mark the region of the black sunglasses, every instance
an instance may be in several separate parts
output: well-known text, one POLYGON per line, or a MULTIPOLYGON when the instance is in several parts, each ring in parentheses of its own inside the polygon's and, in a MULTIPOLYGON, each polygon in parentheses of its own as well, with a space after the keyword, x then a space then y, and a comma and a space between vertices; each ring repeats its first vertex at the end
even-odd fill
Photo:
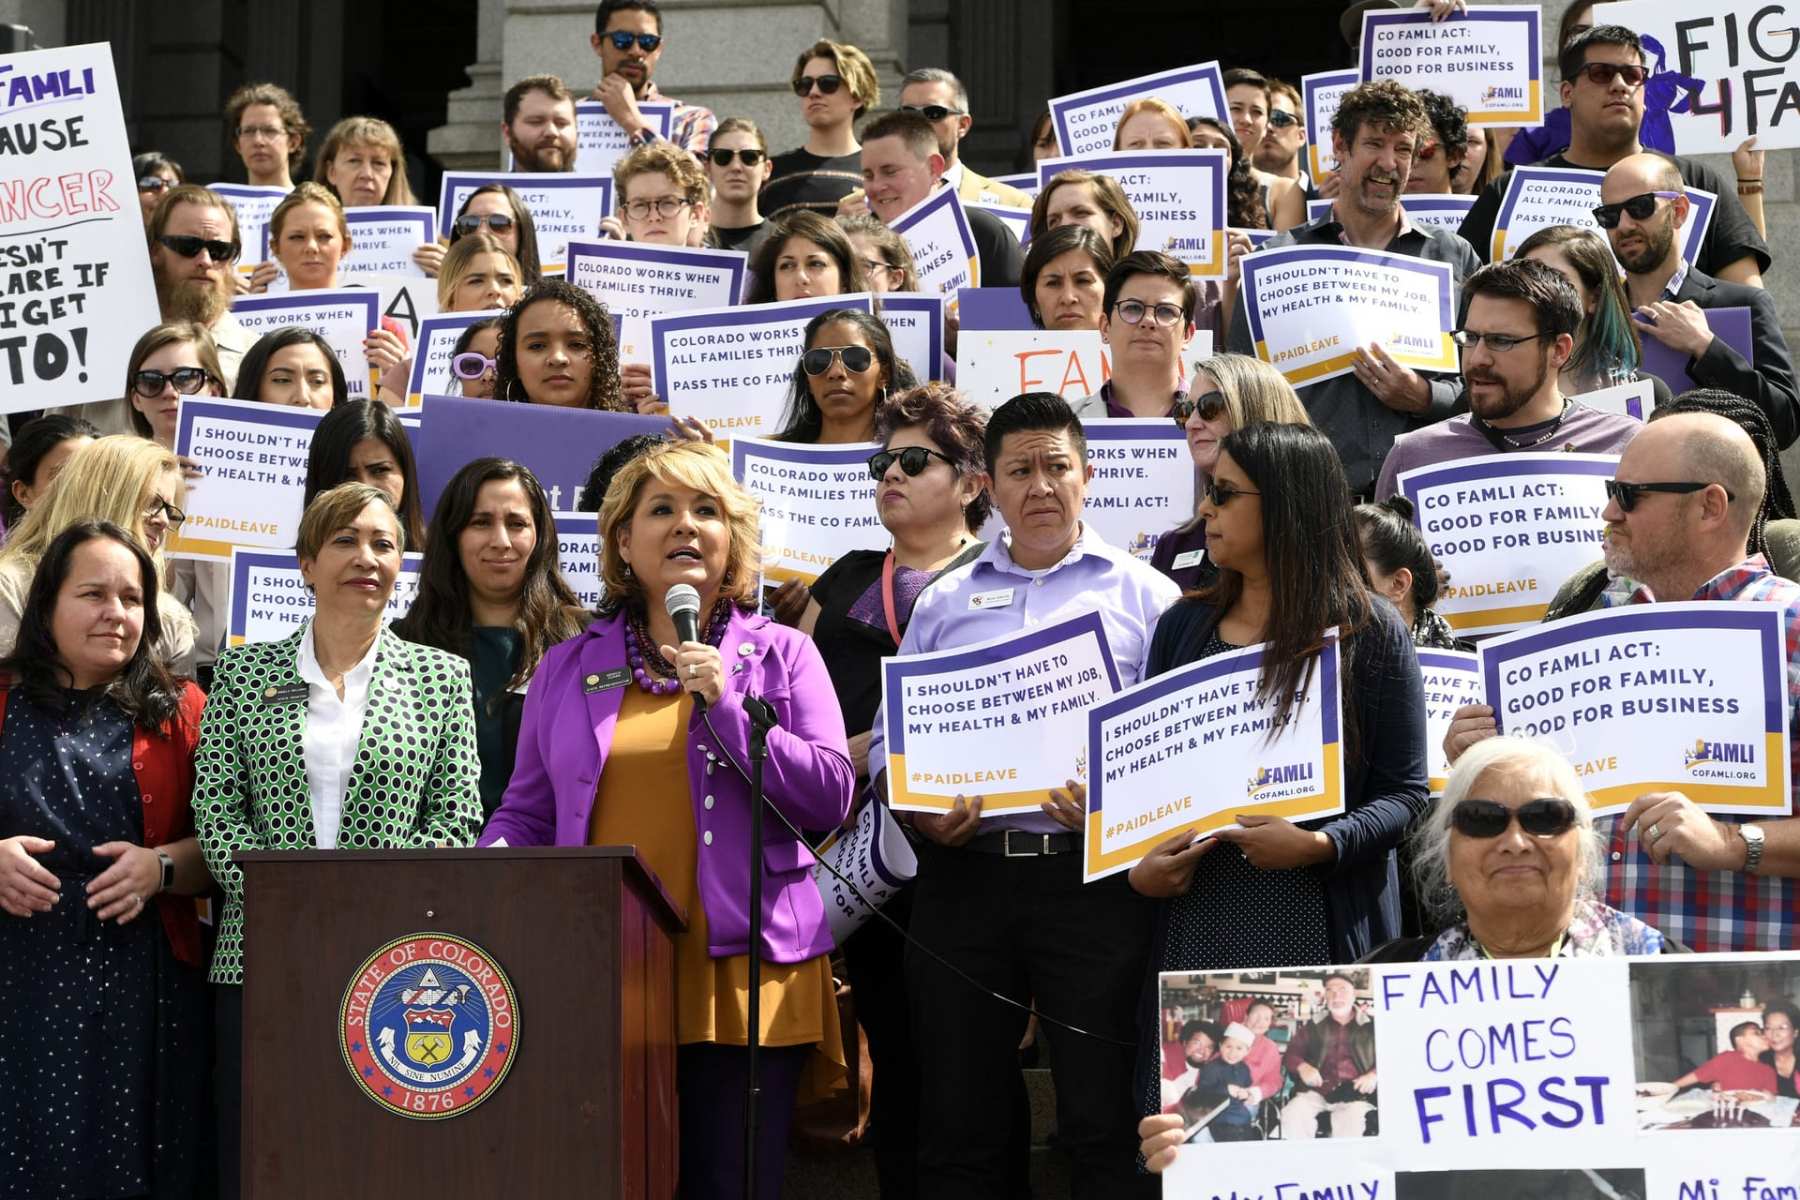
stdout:
POLYGON ((489 214, 466 214, 456 218, 456 227, 460 235, 469 235, 479 231, 485 226, 496 233, 504 233, 513 228, 515 221, 511 214, 501 213, 489 214))
POLYGON ((177 393, 188 395, 198 394, 212 379, 211 374, 202 367, 180 367, 169 372, 147 369, 138 369, 133 379, 133 389, 138 396, 149 400, 159 396, 167 385, 172 385, 177 393))
POLYGON ((1172 415, 1176 425, 1184 427, 1189 418, 1196 413, 1205 421, 1215 420, 1225 409, 1225 402, 1222 392, 1210 391, 1195 397, 1184 396, 1175 401, 1172 415))
POLYGON ((241 251, 239 243, 206 239, 195 236, 165 234, 157 238, 157 242, 183 258, 196 258, 204 250, 214 262, 231 262, 237 259, 241 251))
POLYGON ((916 477, 926 469, 931 458, 935 457, 950 465, 954 471, 957 465, 951 458, 931 448, 920 446, 909 446, 896 451, 884 450, 876 453, 867 460, 872 477, 877 480, 883 479, 893 464, 898 461, 904 474, 910 477, 916 477))
POLYGON ((1599 205, 1592 210, 1597 223, 1602 229, 1609 230, 1616 228, 1620 222, 1621 212, 1638 221, 1645 221, 1656 211, 1658 199, 1673 199, 1683 193, 1668 191, 1654 191, 1637 195, 1617 203, 1599 205))
POLYGON ((808 376, 821 376, 830 369, 834 359, 840 359, 848 372, 859 374, 866 372, 873 363, 873 352, 864 346, 844 346, 840 347, 819 347, 807 351, 802 355, 801 366, 808 376))
POLYGON ((610 40, 615 50, 622 52, 629 50, 634 43, 645 53, 655 52, 662 40, 660 35, 651 33, 635 33, 627 31, 611 31, 603 35, 610 40))
POLYGON ((795 95, 803 98, 809 95, 815 83, 823 95, 834 95, 844 83, 842 77, 836 74, 824 74, 816 76, 801 75, 792 82, 795 95))
POLYGON ((925 106, 909 105, 900 105, 901 111, 916 113, 923 116, 928 120, 934 122, 942 120, 950 116, 958 116, 967 115, 963 111, 934 104, 925 106))
POLYGON ((1636 88, 1644 83, 1648 74, 1645 67, 1633 64, 1587 63, 1580 68, 1580 74, 1599 86, 1610 86, 1615 78, 1622 78, 1629 87, 1636 88))
POLYGON ((1203 490, 1208 502, 1216 509, 1224 506, 1234 499, 1241 496, 1260 496, 1262 492, 1237 489, 1230 486, 1209 482, 1203 490))
MULTIPOLYGON (((1629 483, 1613 479, 1604 481, 1606 495, 1618 504, 1622 512, 1631 513, 1643 495, 1648 493, 1689 494, 1703 490, 1713 484, 1693 481, 1668 482, 1629 483)), ((1735 497, 1729 489, 1725 489, 1729 501, 1735 501, 1735 497)))
POLYGON ((1270 110, 1267 119, 1269 125, 1274 128, 1286 128, 1299 124, 1299 119, 1295 114, 1280 110, 1270 110))
POLYGON ((1551 797, 1531 799, 1514 810, 1496 801, 1484 799, 1464 799, 1451 810, 1450 822, 1453 829, 1464 836, 1483 840, 1498 837, 1506 831, 1515 817, 1524 832, 1534 837, 1547 838, 1559 836, 1575 826, 1577 818, 1575 806, 1568 799, 1551 797))
POLYGON ((766 155, 765 150, 754 148, 747 148, 736 150, 725 148, 713 148, 706 153, 713 165, 723 168, 729 166, 735 157, 747 167, 755 167, 763 161, 766 155))

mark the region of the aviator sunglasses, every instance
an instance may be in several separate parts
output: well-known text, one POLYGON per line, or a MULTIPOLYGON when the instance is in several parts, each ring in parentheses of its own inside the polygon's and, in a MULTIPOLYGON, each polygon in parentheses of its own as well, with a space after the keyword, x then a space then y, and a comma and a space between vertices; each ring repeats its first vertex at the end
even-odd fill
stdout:
POLYGON ((909 446, 896 451, 884 450, 876 453, 867 460, 872 477, 877 480, 883 479, 896 460, 906 476, 915 477, 922 473, 927 467, 931 458, 935 457, 956 468, 954 460, 936 450, 921 446, 909 446))
POLYGON ((1574 827, 1576 820, 1575 806, 1565 798, 1534 798, 1513 810, 1496 801, 1481 799, 1464 799, 1451 810, 1450 823, 1459 834, 1476 839, 1492 839, 1504 833, 1515 818, 1524 832, 1539 839, 1559 836, 1574 827))
POLYGON ((801 365, 807 376, 819 376, 825 374, 830 368, 834 359, 840 359, 848 372, 859 374, 866 372, 873 363, 873 352, 866 347, 853 345, 840 347, 820 347, 809 350, 802 356, 801 365))

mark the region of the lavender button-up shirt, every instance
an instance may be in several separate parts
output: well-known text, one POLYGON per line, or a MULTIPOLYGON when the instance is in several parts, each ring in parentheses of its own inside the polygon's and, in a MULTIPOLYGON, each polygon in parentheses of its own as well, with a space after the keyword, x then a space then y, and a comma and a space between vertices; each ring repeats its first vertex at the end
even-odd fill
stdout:
MULTIPOLYGON (((1100 614, 1108 644, 1124 688, 1137 684, 1158 617, 1179 596, 1179 587, 1151 566, 1106 543, 1091 526, 1084 525, 1073 547, 1061 561, 1046 570, 1028 570, 1015 564, 1010 555, 1010 533, 994 539, 979 558, 938 578, 919 596, 900 647, 900 656, 950 649, 1054 623, 1091 610, 1100 614), (1011 591, 1009 603, 997 604, 998 594, 1011 591), (985 598, 980 606, 971 603, 976 595, 985 598)), ((1034 832, 1068 832, 1047 815, 1037 810, 983 819, 981 833, 1013 828, 1034 832)), ((876 716, 869 751, 871 777, 885 770, 885 703, 876 716)))

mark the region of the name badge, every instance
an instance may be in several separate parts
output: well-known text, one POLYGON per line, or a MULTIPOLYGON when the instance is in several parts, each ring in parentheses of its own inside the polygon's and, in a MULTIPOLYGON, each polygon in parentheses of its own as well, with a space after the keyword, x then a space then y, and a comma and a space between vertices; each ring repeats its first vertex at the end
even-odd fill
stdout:
POLYGON ((270 686, 261 694, 265 706, 271 706, 308 701, 310 697, 310 685, 303 681, 278 686, 270 686))
POLYGON ((1172 561, 1172 569, 1179 570, 1197 565, 1205 559, 1205 550, 1202 548, 1188 551, 1177 554, 1172 561))
POLYGON ((968 607, 972 611, 993 609, 1009 607, 1013 601, 1015 593, 1014 587, 971 594, 968 607))
POLYGON ((586 675, 584 679, 584 694, 592 694, 624 686, 632 678, 628 668, 619 668, 602 673, 586 675))

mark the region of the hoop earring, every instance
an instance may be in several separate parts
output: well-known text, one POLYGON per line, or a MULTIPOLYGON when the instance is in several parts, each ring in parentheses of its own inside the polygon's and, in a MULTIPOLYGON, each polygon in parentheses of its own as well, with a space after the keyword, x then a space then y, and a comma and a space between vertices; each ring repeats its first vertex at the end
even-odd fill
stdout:
POLYGON ((522 401, 512 395, 513 388, 520 382, 516 377, 508 380, 502 399, 508 402, 521 403, 529 403, 529 397, 522 401))

